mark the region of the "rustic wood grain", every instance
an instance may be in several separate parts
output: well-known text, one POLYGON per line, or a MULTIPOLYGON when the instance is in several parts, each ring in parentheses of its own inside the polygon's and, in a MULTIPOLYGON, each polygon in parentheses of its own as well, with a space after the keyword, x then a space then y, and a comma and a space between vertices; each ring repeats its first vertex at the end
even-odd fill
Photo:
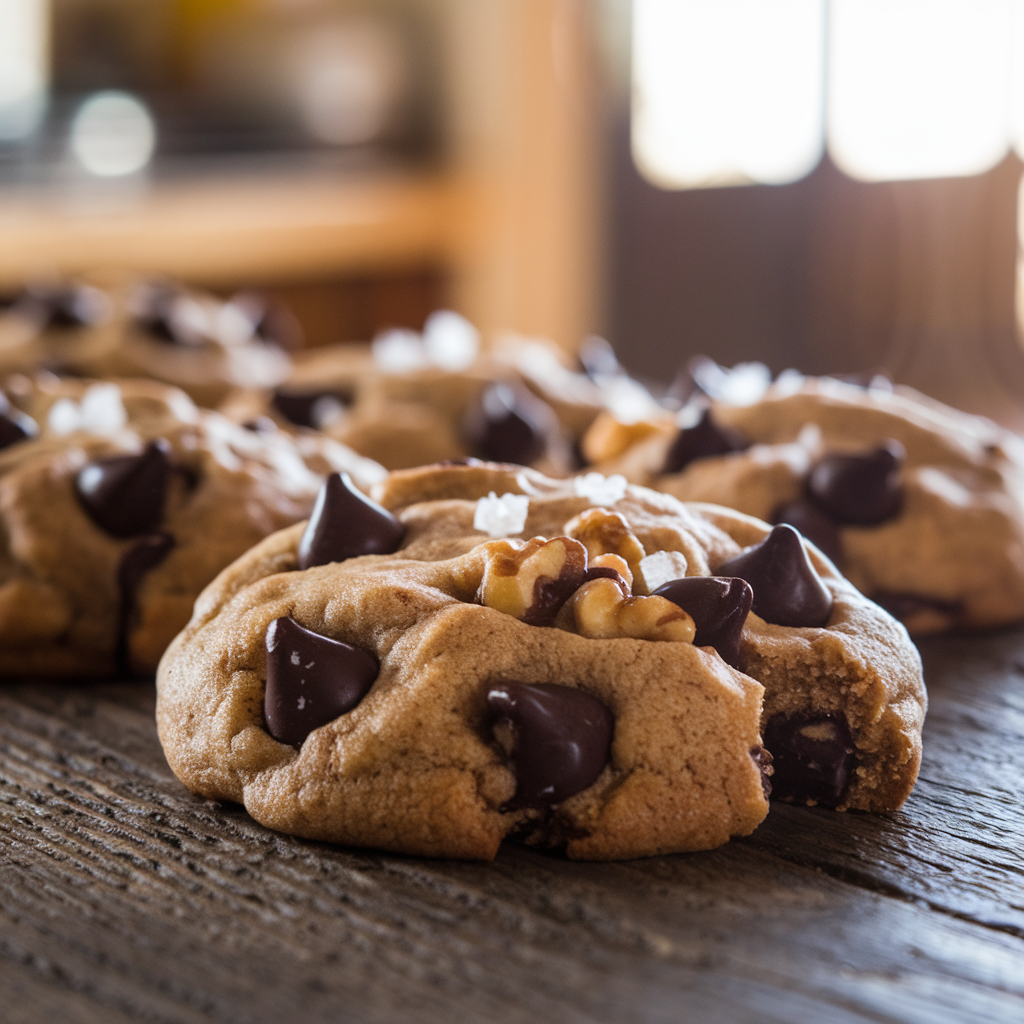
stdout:
POLYGON ((777 805, 756 835, 711 853, 604 865, 576 864, 507 844, 493 865, 418 860, 298 841, 258 827, 241 809, 194 799, 170 775, 155 737, 151 684, 0 684, 0 1018, 4 1024, 249 1021, 779 1021, 1017 1022, 1024 1019, 1024 809, 1018 788, 1024 775, 1024 630, 977 638, 945 638, 923 647, 931 697, 921 783, 903 810, 890 816, 839 814, 777 805))

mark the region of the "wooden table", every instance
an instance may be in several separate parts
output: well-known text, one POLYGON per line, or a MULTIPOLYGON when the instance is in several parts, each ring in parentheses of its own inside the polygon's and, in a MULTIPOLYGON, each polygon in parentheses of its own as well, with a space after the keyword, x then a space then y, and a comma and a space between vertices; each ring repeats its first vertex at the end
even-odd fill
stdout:
POLYGON ((0 684, 0 1021, 92 1022, 583 1021, 930 1022, 1024 1022, 1024 630, 974 638, 944 638, 923 645, 931 698, 921 782, 902 812, 883 817, 776 806, 756 835, 710 853, 613 864, 576 864, 507 844, 493 865, 427 861, 301 842, 263 829, 238 808, 194 799, 174 780, 161 755, 152 721, 153 693, 149 684, 0 684))

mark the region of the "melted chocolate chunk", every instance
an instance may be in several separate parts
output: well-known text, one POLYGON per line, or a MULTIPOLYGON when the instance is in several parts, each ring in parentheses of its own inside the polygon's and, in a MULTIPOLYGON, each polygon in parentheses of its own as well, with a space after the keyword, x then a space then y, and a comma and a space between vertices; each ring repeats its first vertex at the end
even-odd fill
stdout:
POLYGON ((773 760, 772 754, 763 746, 758 746, 750 749, 750 756, 760 771, 762 790, 766 799, 770 798, 773 789, 771 777, 774 773, 773 760))
POLYGON ((147 285, 139 298, 140 305, 133 318, 134 325, 155 340, 174 345, 183 344, 192 339, 186 337, 179 320, 175 315, 175 307, 181 297, 181 293, 175 288, 159 283, 147 285))
POLYGON ((751 609, 754 595, 750 584, 741 578, 690 576, 671 581, 654 590, 654 595, 666 598, 685 610, 693 618, 696 628, 694 641, 695 646, 712 646, 726 663, 741 670, 740 643, 743 626, 751 609))
POLYGON ((339 416, 346 406, 351 404, 352 396, 336 390, 292 391, 278 390, 273 394, 272 405, 286 420, 295 425, 308 428, 319 429, 327 425, 339 416))
POLYGON ((370 689, 379 672, 378 659, 368 651, 318 634, 304 628, 289 617, 281 617, 272 622, 266 633, 267 667, 264 713, 269 733, 280 742, 300 746, 311 731, 354 709, 370 689))
POLYGON ((517 790, 510 807, 544 807, 557 804, 591 785, 609 760, 614 718, 602 702, 580 690, 562 685, 503 682, 490 685, 486 697, 496 735, 511 742, 511 756, 517 779, 517 790))
POLYGON ((792 526, 782 524, 774 527, 764 541, 747 549, 717 568, 716 576, 737 576, 747 581, 753 589, 752 610, 769 623, 792 627, 825 625, 831 612, 832 597, 808 558, 801 536, 792 526))
POLYGON ((336 473, 326 478, 319 492, 311 515, 298 547, 298 568, 303 569, 368 554, 388 554, 396 550, 404 537, 405 529, 395 516, 359 491, 347 473, 336 473))
POLYGON ((116 538, 127 538, 156 532, 162 520, 172 466, 169 458, 170 446, 166 440, 159 439, 149 443, 140 454, 105 458, 88 464, 79 471, 75 484, 79 500, 88 514, 101 529, 116 538))
POLYGON ((300 323, 287 305, 265 293, 254 291, 243 291, 234 295, 230 301, 252 324, 253 338, 289 351, 300 349, 303 343, 303 333, 300 323))
POLYGON ((261 415, 245 422, 241 425, 246 429, 256 433, 263 433, 269 434, 277 432, 277 424, 270 417, 261 415))
POLYGON ((124 552, 118 565, 117 578, 120 599, 119 604, 117 652, 117 664, 124 670, 128 670, 128 638, 138 590, 146 574, 162 562, 175 545, 175 538, 169 533, 161 532, 140 538, 124 552))
POLYGON ((523 388, 503 383, 494 383, 485 388, 478 399, 467 411, 463 425, 463 433, 468 446, 481 458, 490 461, 528 465, 542 456, 547 446, 550 423, 550 411, 547 406, 523 388))
POLYGON ((808 497, 834 520, 844 524, 868 526, 880 524, 898 515, 902 505, 901 469, 906 453, 899 441, 889 440, 872 451, 864 454, 848 454, 836 453, 824 456, 810 472, 806 485, 808 497))
POLYGON ((679 472, 692 462, 701 459, 745 450, 750 446, 748 441, 735 429, 717 424, 711 415, 711 411, 708 407, 694 426, 681 430, 669 450, 663 470, 664 474, 679 472))
POLYGON ((0 449, 4 448, 29 438, 37 436, 38 432, 38 427, 34 420, 19 410, 12 408, 4 395, 0 392, 0 449))
POLYGON ((775 714, 769 721, 764 731, 764 743, 772 753, 773 762, 772 793, 778 799, 798 803, 814 803, 833 808, 842 802, 855 764, 855 749, 848 722, 839 714, 809 712, 792 715, 775 714))
POLYGON ((814 544, 838 566, 842 562, 842 542, 838 525, 816 505, 804 499, 799 499, 793 502, 779 506, 774 512, 770 520, 772 524, 789 524, 814 544))
POLYGON ((94 288, 78 285, 59 285, 51 287, 33 287, 27 291, 22 303, 26 309, 37 321, 40 329, 74 330, 91 326, 103 317, 107 300, 94 288))
POLYGON ((897 620, 903 621, 920 612, 938 612, 955 620, 962 611, 962 603, 958 601, 946 601, 914 594, 880 591, 870 595, 872 599, 897 620))

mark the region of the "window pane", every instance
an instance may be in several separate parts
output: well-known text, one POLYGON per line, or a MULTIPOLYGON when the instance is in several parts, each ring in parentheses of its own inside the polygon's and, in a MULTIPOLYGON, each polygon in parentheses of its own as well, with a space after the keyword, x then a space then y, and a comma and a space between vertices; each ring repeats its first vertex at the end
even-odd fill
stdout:
POLYGON ((0 0, 0 141, 19 138, 30 133, 35 127, 42 112, 46 82, 45 74, 47 15, 46 0, 0 0))
POLYGON ((797 180, 816 166, 822 151, 824 0, 634 0, 634 97, 632 131, 634 157, 639 168, 652 181, 668 189, 753 182, 780 183, 797 180))
POLYGON ((851 176, 865 181, 959 176, 979 173, 997 164, 1007 152, 1009 140, 1009 107, 1014 11, 1014 0, 832 0, 830 21, 828 127, 829 150, 836 163, 851 176))

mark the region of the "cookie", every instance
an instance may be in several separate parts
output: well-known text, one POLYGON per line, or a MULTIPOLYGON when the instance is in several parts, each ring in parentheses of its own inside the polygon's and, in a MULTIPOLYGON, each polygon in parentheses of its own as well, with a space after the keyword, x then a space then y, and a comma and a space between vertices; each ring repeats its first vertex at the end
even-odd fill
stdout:
POLYGON ((31 373, 39 369, 61 370, 81 360, 92 358, 109 350, 116 342, 117 330, 112 302, 106 294, 97 288, 79 282, 48 282, 34 284, 0 298, 0 375, 18 372, 31 373))
POLYGON ((306 455, 287 435, 262 436, 213 413, 199 411, 183 393, 149 381, 95 382, 43 378, 35 384, 22 379, 16 401, 0 418, 0 520, 4 542, 0 548, 0 673, 4 676, 103 676, 121 670, 152 672, 166 646, 188 620, 197 594, 218 572, 263 537, 308 515, 324 473, 346 469, 367 487, 383 470, 325 438, 306 455))
POLYGON ((475 329, 459 315, 441 310, 429 317, 422 336, 410 331, 390 331, 370 345, 345 344, 297 355, 291 378, 270 394, 235 394, 221 410, 243 423, 268 414, 282 427, 320 429, 392 470, 435 462, 472 457, 530 465, 552 475, 566 475, 578 461, 576 447, 580 437, 610 399, 622 404, 631 385, 630 399, 649 395, 620 371, 591 376, 570 369, 551 346, 530 338, 507 341, 491 353, 479 354, 475 329))
POLYGON ((118 313, 116 333, 105 348, 64 362, 63 369, 83 375, 97 377, 146 377, 181 388, 201 406, 215 408, 235 388, 271 388, 285 379, 291 369, 287 350, 301 342, 301 331, 293 317, 283 308, 255 293, 239 293, 227 301, 167 282, 152 282, 133 287, 117 296, 118 313))
POLYGON ((716 502, 772 522, 790 522, 827 553, 862 592, 882 604, 917 634, 952 628, 990 628, 1024 619, 1024 446, 1018 438, 985 419, 960 412, 904 388, 862 387, 826 378, 772 386, 761 399, 745 407, 715 401, 681 427, 668 420, 651 426, 649 434, 599 464, 604 472, 614 471, 685 500, 716 502))
POLYGON ((917 777, 924 698, 918 658, 902 627, 863 597, 786 526, 780 555, 764 524, 725 509, 695 505, 596 474, 561 482, 515 466, 473 462, 391 473, 366 501, 340 475, 326 481, 311 519, 268 538, 222 573, 201 595, 190 624, 169 648, 158 669, 158 728, 169 763, 183 784, 207 798, 238 801, 262 824, 298 836, 422 855, 490 859, 506 835, 595 861, 710 848, 753 830, 767 812, 772 760, 761 739, 762 722, 777 735, 784 798, 874 811, 899 806, 917 777), (765 558, 791 571, 783 589, 766 584, 765 558), (711 575, 731 563, 734 576, 711 575))

